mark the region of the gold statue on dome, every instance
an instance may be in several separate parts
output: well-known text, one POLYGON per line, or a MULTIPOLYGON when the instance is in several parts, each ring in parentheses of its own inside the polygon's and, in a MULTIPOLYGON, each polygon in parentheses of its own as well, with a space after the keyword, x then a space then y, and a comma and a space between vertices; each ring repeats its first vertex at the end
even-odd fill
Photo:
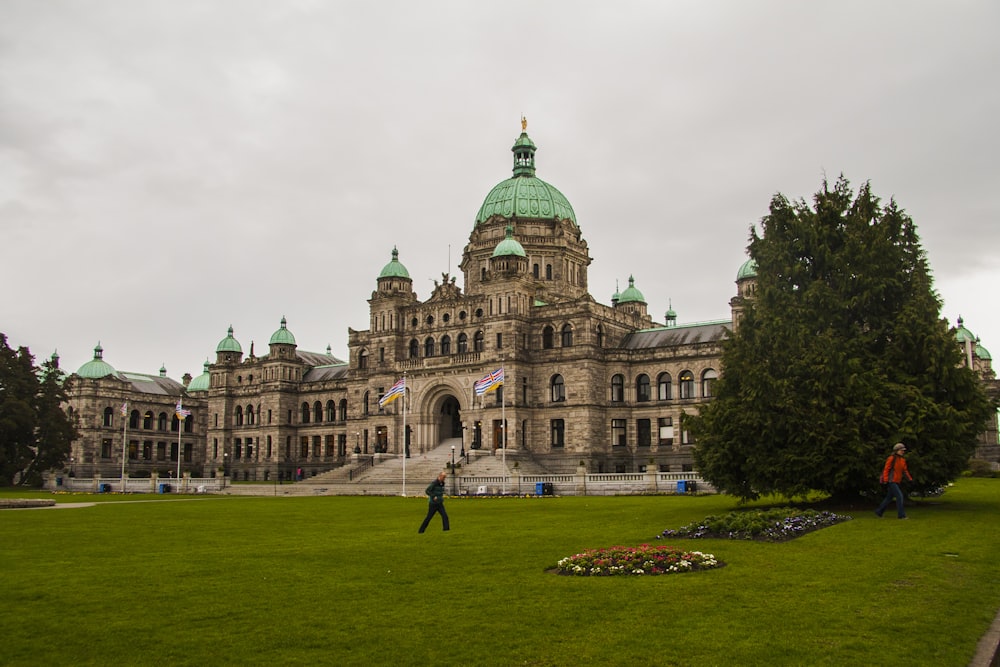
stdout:
POLYGON ((522 131, 526 131, 527 123, 526 117, 522 114, 521 119, 522 131))

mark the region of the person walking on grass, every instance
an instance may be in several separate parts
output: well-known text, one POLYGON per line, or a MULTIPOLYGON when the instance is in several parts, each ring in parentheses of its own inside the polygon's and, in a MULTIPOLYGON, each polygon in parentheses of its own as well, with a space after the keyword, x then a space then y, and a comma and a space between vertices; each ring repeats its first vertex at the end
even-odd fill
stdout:
POLYGON ((425 494, 429 497, 429 501, 428 512, 417 533, 424 533, 434 514, 440 512, 443 524, 443 530, 447 532, 450 528, 448 515, 445 510, 443 496, 444 498, 446 473, 442 471, 438 475, 436 479, 429 484, 425 490, 425 494))
POLYGON ((887 492, 885 498, 875 511, 876 515, 881 518, 885 510, 894 498, 896 502, 898 519, 907 519, 904 507, 904 497, 899 485, 904 477, 909 481, 913 479, 908 470, 907 463, 904 457, 907 447, 902 443, 896 443, 893 448, 892 454, 887 458, 880 478, 880 482, 887 485, 887 492))

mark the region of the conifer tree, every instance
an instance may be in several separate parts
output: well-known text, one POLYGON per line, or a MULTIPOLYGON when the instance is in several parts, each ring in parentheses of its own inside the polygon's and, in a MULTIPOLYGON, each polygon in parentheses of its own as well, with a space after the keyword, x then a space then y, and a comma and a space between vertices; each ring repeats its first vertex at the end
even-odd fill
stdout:
POLYGON ((715 399, 686 422, 696 437, 695 462, 702 476, 720 490, 747 500, 772 491, 796 497, 814 489, 845 498, 876 490, 880 467, 894 442, 907 443, 915 491, 929 491, 954 479, 964 468, 993 408, 975 374, 964 366, 954 333, 940 315, 941 301, 933 289, 928 265, 911 218, 892 201, 883 206, 866 182, 855 195, 842 175, 831 189, 826 180, 810 206, 803 199, 793 203, 780 194, 772 198, 769 212, 751 232, 749 254, 757 266, 757 286, 730 338, 723 344, 722 376, 715 386, 715 399))

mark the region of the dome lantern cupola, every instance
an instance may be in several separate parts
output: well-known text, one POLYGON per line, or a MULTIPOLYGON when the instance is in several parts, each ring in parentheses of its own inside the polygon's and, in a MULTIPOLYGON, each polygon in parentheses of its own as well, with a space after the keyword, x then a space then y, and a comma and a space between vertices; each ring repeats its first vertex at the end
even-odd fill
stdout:
POLYGON ((217 356, 217 363, 236 362, 240 361, 243 353, 242 348, 238 341, 233 336, 233 327, 229 325, 227 337, 221 340, 217 346, 216 350, 217 356))
POLYGON ((294 336, 287 328, 287 319, 283 316, 280 322, 280 327, 271 337, 269 343, 271 345, 279 344, 290 345, 296 345, 296 341, 294 336))

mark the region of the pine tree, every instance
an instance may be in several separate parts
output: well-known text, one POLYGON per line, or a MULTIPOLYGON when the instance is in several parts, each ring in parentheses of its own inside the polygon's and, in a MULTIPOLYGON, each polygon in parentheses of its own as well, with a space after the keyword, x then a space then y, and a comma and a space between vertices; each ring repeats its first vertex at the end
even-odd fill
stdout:
POLYGON ((753 228, 748 252, 757 265, 757 289, 721 356, 723 373, 716 386, 716 398, 687 423, 698 440, 694 457, 700 473, 717 488, 746 500, 772 491, 795 497, 817 489, 843 498, 875 490, 881 464, 894 442, 906 442, 916 490, 930 490, 949 482, 962 471, 993 408, 973 372, 964 366, 954 333, 940 315, 940 306, 913 221, 892 201, 884 207, 866 182, 854 197, 847 179, 840 177, 832 189, 826 181, 811 206, 776 195, 761 223, 762 235, 753 228))
POLYGON ((47 361, 40 369, 35 366, 29 350, 25 346, 14 350, 8 346, 6 336, 0 332, 0 485, 12 485, 16 482, 26 485, 40 485, 42 472, 62 467, 69 455, 71 441, 77 437, 75 422, 62 407, 67 403, 62 374, 54 360, 47 361))

